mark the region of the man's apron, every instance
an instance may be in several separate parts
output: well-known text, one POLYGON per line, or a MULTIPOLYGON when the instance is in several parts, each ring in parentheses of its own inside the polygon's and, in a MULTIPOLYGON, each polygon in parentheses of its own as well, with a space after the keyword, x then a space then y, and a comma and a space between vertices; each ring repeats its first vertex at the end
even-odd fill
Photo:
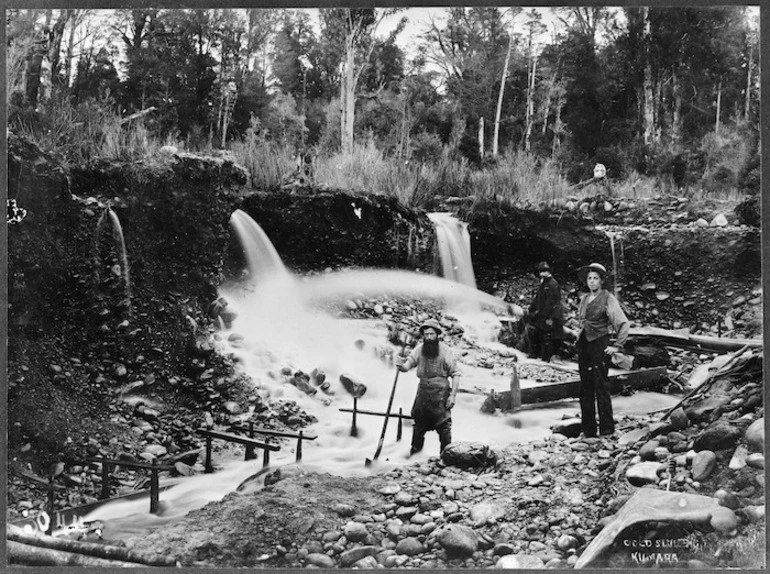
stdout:
POLYGON ((426 379, 420 379, 414 403, 411 411, 411 415, 414 419, 423 422, 427 430, 433 430, 451 417, 451 411, 446 408, 446 402, 450 394, 450 385, 447 377, 433 377, 426 379))

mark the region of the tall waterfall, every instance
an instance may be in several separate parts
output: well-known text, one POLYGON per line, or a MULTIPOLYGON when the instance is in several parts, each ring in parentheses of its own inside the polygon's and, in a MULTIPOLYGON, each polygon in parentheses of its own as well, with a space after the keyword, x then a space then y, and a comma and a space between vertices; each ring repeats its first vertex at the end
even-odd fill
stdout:
POLYGON ((472 264, 470 242, 470 235, 468 231, 468 224, 459 220, 449 213, 431 213, 427 215, 435 227, 443 278, 476 288, 476 283, 472 264))

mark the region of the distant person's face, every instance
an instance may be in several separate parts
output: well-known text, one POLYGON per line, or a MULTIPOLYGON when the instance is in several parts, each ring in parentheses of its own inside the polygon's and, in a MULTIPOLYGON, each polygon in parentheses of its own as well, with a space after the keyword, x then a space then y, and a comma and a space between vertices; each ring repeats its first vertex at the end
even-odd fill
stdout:
POLYGON ((587 275, 586 282, 588 287, 592 292, 596 291, 600 289, 602 285, 602 279, 599 273, 594 271, 590 271, 587 275))

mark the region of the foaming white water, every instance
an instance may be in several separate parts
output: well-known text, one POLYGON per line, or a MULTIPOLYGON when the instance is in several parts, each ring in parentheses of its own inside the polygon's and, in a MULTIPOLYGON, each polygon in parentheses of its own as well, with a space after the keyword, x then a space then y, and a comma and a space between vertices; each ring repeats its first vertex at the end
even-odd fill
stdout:
POLYGON ((434 223, 442 268, 442 274, 444 278, 475 288, 476 284, 472 263, 470 237, 467 223, 459 220, 449 213, 429 213, 428 217, 434 223))

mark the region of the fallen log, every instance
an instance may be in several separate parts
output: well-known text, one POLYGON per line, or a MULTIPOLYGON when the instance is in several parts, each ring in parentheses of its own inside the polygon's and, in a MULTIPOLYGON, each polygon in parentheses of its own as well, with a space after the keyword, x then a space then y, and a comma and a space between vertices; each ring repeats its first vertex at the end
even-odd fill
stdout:
MULTIPOLYGON (((129 562, 143 565, 171 567, 176 566, 176 561, 172 557, 155 554, 146 554, 137 552, 124 547, 43 535, 36 533, 29 533, 19 527, 8 523, 7 528, 7 540, 28 546, 55 551, 70 553, 108 560, 112 562, 129 562)), ((29 550, 23 549, 26 554, 30 554, 29 550)))
POLYGON ((147 566, 139 563, 107 559, 29 545, 14 541, 7 541, 7 551, 9 564, 14 564, 28 566, 54 566, 58 567, 65 566, 113 568, 119 567, 132 568, 139 568, 147 566))
POLYGON ((638 327, 629 329, 629 339, 637 337, 654 337, 671 346, 700 351, 711 351, 721 353, 734 352, 747 346, 751 348, 759 348, 763 346, 763 339, 738 339, 715 337, 700 335, 693 335, 685 330, 674 331, 653 327, 638 327))

